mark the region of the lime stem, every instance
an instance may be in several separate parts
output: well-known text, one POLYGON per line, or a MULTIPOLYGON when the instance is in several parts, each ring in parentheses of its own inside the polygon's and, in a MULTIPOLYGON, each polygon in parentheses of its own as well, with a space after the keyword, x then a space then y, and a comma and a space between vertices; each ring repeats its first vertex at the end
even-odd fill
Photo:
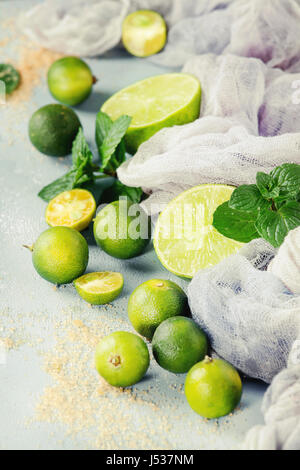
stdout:
POLYGON ((207 356, 205 356, 204 361, 205 364, 208 364, 214 361, 213 360, 211 357, 207 356))
POLYGON ((22 245, 23 247, 31 251, 32 253, 34 248, 34 247, 32 244, 31 246, 27 245, 22 245))
POLYGON ((121 364, 121 360, 120 356, 112 356, 114 357, 110 358, 109 362, 110 362, 116 367, 121 364))
POLYGON ((94 75, 92 78, 92 83, 95 84, 99 81, 98 80, 94 75))

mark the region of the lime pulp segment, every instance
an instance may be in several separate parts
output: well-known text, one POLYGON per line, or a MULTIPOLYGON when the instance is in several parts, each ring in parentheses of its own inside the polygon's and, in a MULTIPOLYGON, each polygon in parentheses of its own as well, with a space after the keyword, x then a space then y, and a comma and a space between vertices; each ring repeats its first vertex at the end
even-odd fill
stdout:
POLYGON ((166 269, 181 277, 192 278, 198 271, 215 265, 230 255, 237 252, 243 244, 227 238, 220 234, 212 225, 214 212, 219 205, 229 200, 234 189, 233 187, 224 185, 208 185, 198 186, 184 192, 172 201, 168 205, 159 217, 154 234, 154 246, 159 259, 166 269))
POLYGON ((102 107, 102 111, 106 113, 114 120, 124 114, 132 117, 131 123, 126 133, 125 138, 126 148, 128 152, 134 154, 140 145, 147 140, 162 128, 189 123, 193 121, 199 117, 201 97, 201 89, 199 81, 192 75, 181 73, 172 73, 154 76, 136 83, 118 92, 106 101, 102 107))
POLYGON ((88 302, 92 304, 99 305, 107 303, 112 301, 118 297, 122 291, 124 282, 123 277, 120 273, 112 272, 95 272, 93 273, 89 273, 80 277, 74 282, 76 289, 81 297, 88 302))

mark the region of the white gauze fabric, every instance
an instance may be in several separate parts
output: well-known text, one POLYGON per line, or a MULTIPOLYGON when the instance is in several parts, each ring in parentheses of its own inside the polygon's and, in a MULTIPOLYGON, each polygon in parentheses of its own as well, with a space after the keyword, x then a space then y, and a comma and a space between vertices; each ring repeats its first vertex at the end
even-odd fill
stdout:
POLYGON ((256 450, 300 450, 300 296, 293 295, 278 278, 265 270, 276 251, 263 240, 255 240, 241 249, 239 253, 228 258, 216 266, 197 273, 188 287, 188 296, 193 318, 202 327, 209 337, 213 350, 221 357, 231 363, 246 375, 263 380, 268 383, 272 382, 264 398, 262 409, 265 420, 265 426, 257 426, 250 430, 243 444, 243 449, 256 450))
POLYGON ((193 74, 199 78, 203 92, 201 110, 201 118, 190 124, 163 129, 141 145, 137 153, 119 168, 118 175, 122 182, 130 186, 141 186, 152 195, 144 204, 145 209, 152 214, 158 211, 162 205, 185 189, 203 183, 222 183, 236 185, 254 183, 257 171, 270 172, 274 167, 286 162, 300 163, 300 112, 295 100, 297 91, 293 86, 300 78, 300 74, 292 74, 269 68, 258 59, 252 59, 229 55, 218 56, 210 54, 193 58, 187 62, 184 71, 193 74))
POLYGON ((272 247, 262 240, 255 240, 242 248, 238 254, 228 258, 215 267, 199 271, 192 280, 188 288, 189 301, 193 317, 208 335, 213 349, 220 355, 248 376, 270 383, 279 372, 286 367, 293 343, 300 337, 300 297, 292 295, 285 285, 274 275, 261 269, 266 268, 274 254, 272 247))
POLYGON ((300 44, 298 40, 298 34, 300 18, 300 0, 232 0, 223 8, 204 13, 196 17, 192 15, 188 18, 183 18, 171 27, 168 37, 168 44, 163 52, 153 57, 154 62, 169 66, 181 66, 193 55, 199 55, 209 52, 218 53, 230 53, 247 57, 254 57, 259 58, 270 66, 292 71, 300 71, 300 44))
POLYGON ((19 25, 22 31, 31 39, 48 48, 67 54, 72 54, 82 56, 94 56, 104 53, 120 43, 122 23, 127 14, 138 9, 152 9, 161 13, 170 27, 181 19, 203 15, 217 8, 227 6, 232 0, 123 0, 67 0, 46 0, 42 3, 22 14, 19 20, 19 25))
POLYGON ((245 450, 300 450, 300 342, 298 339, 294 344, 289 357, 288 368, 279 373, 273 381, 264 397, 262 408, 265 420, 265 426, 256 426, 249 431, 243 444, 242 448, 245 450))
POLYGON ((116 46, 120 42, 122 22, 127 14, 138 9, 154 9, 164 16, 169 27, 168 42, 164 51, 150 59, 158 63, 169 66, 182 66, 190 56, 208 53, 231 53, 248 57, 260 58, 270 66, 296 71, 300 71, 300 45, 298 40, 300 15, 300 0, 137 0, 57 0, 46 0, 21 16, 19 23, 20 29, 32 39, 46 47, 67 54, 86 56, 93 56, 101 54, 116 46))

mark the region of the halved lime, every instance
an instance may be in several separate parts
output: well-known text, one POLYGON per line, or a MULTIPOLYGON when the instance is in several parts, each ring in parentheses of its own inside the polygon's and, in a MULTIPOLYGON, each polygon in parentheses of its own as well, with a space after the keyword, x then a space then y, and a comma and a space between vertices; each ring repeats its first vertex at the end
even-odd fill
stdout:
POLYGON ((199 81, 192 75, 181 73, 170 73, 151 77, 136 83, 116 93, 103 104, 102 111, 106 113, 114 120, 120 116, 125 114, 131 116, 132 120, 125 137, 126 147, 129 152, 135 153, 141 143, 147 140, 162 128, 185 124, 193 121, 199 117, 201 97, 201 89, 199 81))
POLYGON ((132 55, 140 57, 146 57, 157 53, 163 48, 166 42, 167 34, 167 29, 166 24, 161 15, 154 11, 148 10, 139 10, 128 15, 125 19, 122 26, 122 39, 124 46, 132 55))
POLYGON ((122 292, 124 282, 122 274, 114 272, 96 272, 92 273, 89 273, 82 276, 74 281, 74 285, 77 291, 82 298, 89 303, 95 305, 101 305, 106 304, 116 299, 122 292))
POLYGON ((96 203, 94 197, 89 191, 82 189, 75 189, 62 192, 50 201, 47 207, 45 216, 47 224, 53 227, 56 226, 64 226, 76 229, 76 230, 81 231, 88 227, 96 211, 96 203))
POLYGON ((214 211, 221 204, 229 200, 234 189, 232 186, 208 184, 195 187, 182 193, 169 204, 159 217, 154 234, 154 247, 159 259, 166 269, 180 277, 192 278, 198 270, 213 266, 230 255, 237 252, 243 244, 227 238, 220 234, 212 225, 214 211))

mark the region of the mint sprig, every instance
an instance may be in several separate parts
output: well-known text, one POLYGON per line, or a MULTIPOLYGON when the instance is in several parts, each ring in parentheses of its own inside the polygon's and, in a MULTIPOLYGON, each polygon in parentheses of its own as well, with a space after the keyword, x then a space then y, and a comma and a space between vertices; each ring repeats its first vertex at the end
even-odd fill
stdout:
MULTIPOLYGON (((92 192, 98 201, 102 192, 99 186, 99 180, 105 178, 112 177, 116 177, 116 169, 126 160, 126 153, 124 139, 125 134, 130 124, 131 120, 129 116, 121 116, 115 122, 106 114, 101 111, 97 114, 96 125, 96 140, 100 161, 98 165, 93 162, 94 158, 81 127, 72 145, 72 167, 68 172, 43 188, 38 194, 44 201, 48 202, 62 192, 76 188, 85 188, 92 192)), ((121 196, 125 196, 134 202, 140 202, 142 195, 142 189, 127 187, 115 179, 110 193, 112 198, 118 199, 121 196)), ((108 193, 106 190, 106 198, 108 193)))
POLYGON ((113 176, 115 176, 117 168, 125 161, 125 154, 126 154, 124 141, 123 139, 131 121, 131 117, 124 115, 119 117, 116 121, 112 121, 110 117, 101 111, 97 114, 96 123, 96 141, 101 162, 101 171, 113 176))
POLYGON ((219 206, 214 214, 213 225, 220 233, 229 238, 242 242, 249 242, 254 239, 262 237, 275 247, 280 247, 289 231, 300 226, 300 165, 292 163, 287 163, 276 168, 269 174, 258 172, 255 185, 243 185, 237 188, 232 194, 230 201, 219 206))

